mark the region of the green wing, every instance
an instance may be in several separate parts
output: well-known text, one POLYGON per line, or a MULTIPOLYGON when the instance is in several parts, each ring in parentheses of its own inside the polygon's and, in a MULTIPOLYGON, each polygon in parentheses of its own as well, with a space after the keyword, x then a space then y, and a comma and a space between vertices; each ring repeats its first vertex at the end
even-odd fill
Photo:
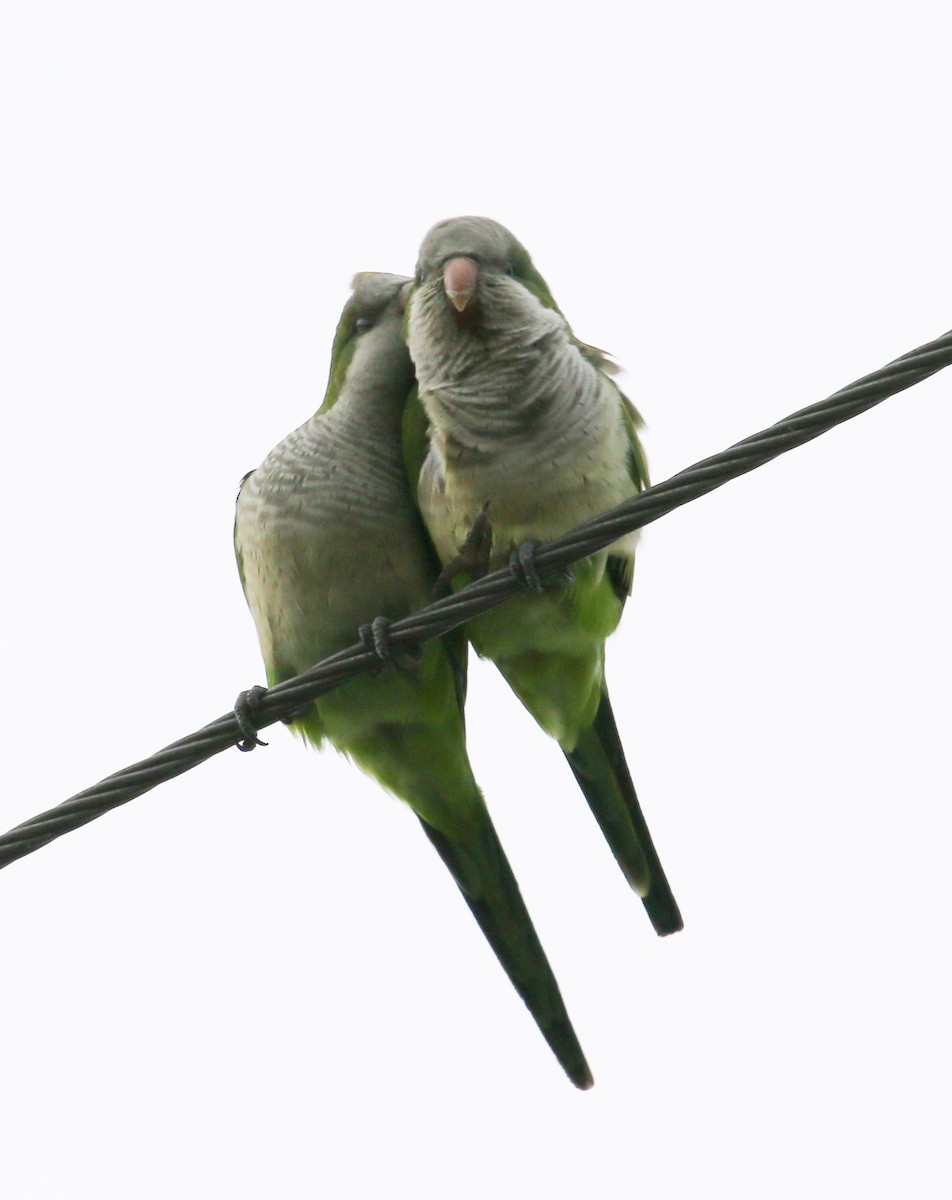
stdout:
POLYGON ((235 521, 233 525, 233 542, 238 570, 243 592, 246 592, 244 569, 242 556, 238 547, 236 535, 237 529, 237 500, 245 483, 254 472, 253 470, 246 473, 241 479, 236 499, 236 514, 235 521))
POLYGON ((639 431, 643 426, 644 422, 639 412, 623 393, 619 390, 622 411, 629 439, 629 472, 637 490, 642 491, 650 486, 649 474, 645 452, 639 436, 639 431))
POLYGON ((402 419, 403 458, 410 490, 415 504, 421 470, 429 448, 429 424, 424 407, 420 399, 418 387, 414 385, 408 396, 402 419))
MULTIPOLYGON (((403 458, 410 492, 415 507, 420 473, 429 448, 429 423, 419 395, 418 386, 414 385, 407 398, 402 420, 403 458)), ((466 696, 468 640, 462 626, 442 637, 442 642, 450 658, 457 697, 462 715, 466 696)), ((434 582, 440 571, 439 557, 420 517, 421 537, 428 547, 433 567, 434 582)))
POLYGON ((322 405, 318 411, 323 414, 333 407, 339 397, 356 348, 356 325, 359 314, 356 298, 353 294, 346 303, 336 329, 331 355, 331 363, 327 387, 322 405))
MULTIPOLYGON (((630 441, 629 464, 631 477, 638 491, 644 490, 649 484, 647 462, 638 434, 643 424, 643 420, 635 407, 619 389, 618 393, 630 441)), ((514 275, 525 288, 544 306, 564 316, 555 301, 547 284, 532 262, 531 257, 522 245, 516 241, 511 260, 514 275)), ((569 329, 571 340, 586 360, 607 376, 618 374, 619 368, 608 353, 577 338, 569 329)))

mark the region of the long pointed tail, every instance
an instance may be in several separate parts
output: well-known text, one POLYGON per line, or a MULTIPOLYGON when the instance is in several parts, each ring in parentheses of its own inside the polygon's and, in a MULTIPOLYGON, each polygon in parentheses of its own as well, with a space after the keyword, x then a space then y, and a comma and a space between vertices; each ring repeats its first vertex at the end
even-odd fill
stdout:
POLYGON ((661 936, 683 929, 683 921, 654 845, 629 773, 607 692, 603 694, 593 725, 582 734, 574 750, 564 753, 610 847, 630 884, 639 893, 656 932, 661 936))
POLYGON ((487 812, 477 843, 456 844, 449 837, 420 818, 424 830, 454 877, 471 911, 515 988, 529 1009, 550 1047, 572 1082, 581 1089, 592 1087, 593 1079, 564 1005, 558 985, 527 911, 516 880, 487 812))

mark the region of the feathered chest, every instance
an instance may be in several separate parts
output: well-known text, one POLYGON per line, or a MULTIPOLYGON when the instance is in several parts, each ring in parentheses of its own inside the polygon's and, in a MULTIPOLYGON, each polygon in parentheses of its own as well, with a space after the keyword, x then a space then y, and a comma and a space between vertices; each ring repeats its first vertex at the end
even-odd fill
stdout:
POLYGON ((288 529, 299 528, 315 537, 323 529, 339 540, 341 527, 389 525, 396 511, 407 508, 407 487, 397 434, 393 429, 379 430, 371 426, 357 427, 335 418, 335 410, 301 428, 274 449, 248 480, 241 496, 262 525, 288 529))
POLYGON ((567 356, 557 370, 531 372, 515 392, 487 385, 481 388, 476 378, 421 394, 431 420, 431 450, 421 476, 419 498, 424 517, 444 558, 455 552, 482 506, 488 501, 498 551, 529 537, 545 540, 622 501, 637 490, 629 470, 630 447, 622 410, 622 398, 612 382, 579 356, 567 356))

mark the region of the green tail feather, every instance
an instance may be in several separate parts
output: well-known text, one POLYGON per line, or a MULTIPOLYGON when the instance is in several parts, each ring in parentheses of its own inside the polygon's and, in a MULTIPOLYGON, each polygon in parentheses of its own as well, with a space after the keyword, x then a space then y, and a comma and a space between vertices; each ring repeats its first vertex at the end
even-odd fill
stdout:
POLYGON ((457 846, 444 834, 420 818, 423 828, 456 881, 475 918, 518 993, 526 1004, 550 1047, 572 1082, 581 1089, 592 1087, 593 1079, 564 1005, 558 985, 534 928, 502 846, 487 814, 479 845, 457 846))
POLYGON ((644 817, 630 776, 607 693, 603 692, 594 723, 582 734, 573 752, 565 751, 566 757, 610 847, 630 884, 640 895, 656 932, 662 936, 682 930, 683 923, 679 909, 666 878, 644 817))

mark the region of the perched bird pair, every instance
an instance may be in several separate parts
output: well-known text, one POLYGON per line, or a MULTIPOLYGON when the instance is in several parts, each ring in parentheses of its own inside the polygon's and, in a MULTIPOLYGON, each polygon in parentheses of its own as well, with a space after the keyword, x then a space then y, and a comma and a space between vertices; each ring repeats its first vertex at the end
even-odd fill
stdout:
POLYGON ((558 741, 620 866, 660 935, 681 929, 681 919, 632 786, 605 687, 603 645, 619 619, 632 583, 633 537, 574 566, 570 578, 542 587, 533 567, 533 547, 627 498, 648 485, 637 413, 613 383, 605 355, 575 339, 524 248, 504 227, 486 218, 465 217, 439 223, 423 242, 415 282, 393 275, 359 274, 337 329, 326 397, 318 413, 281 443, 243 483, 237 505, 234 544, 272 687, 355 641, 357 627, 377 616, 397 620, 426 604, 438 579, 476 568, 459 554, 476 522, 491 526, 492 542, 482 569, 512 563, 528 584, 526 593, 469 623, 465 631, 423 645, 419 662, 356 679, 320 698, 292 727, 319 746, 325 737, 415 811, 499 959, 567 1074, 582 1089, 592 1077, 467 758, 463 717, 467 636, 481 656, 491 658, 540 725, 558 741))

